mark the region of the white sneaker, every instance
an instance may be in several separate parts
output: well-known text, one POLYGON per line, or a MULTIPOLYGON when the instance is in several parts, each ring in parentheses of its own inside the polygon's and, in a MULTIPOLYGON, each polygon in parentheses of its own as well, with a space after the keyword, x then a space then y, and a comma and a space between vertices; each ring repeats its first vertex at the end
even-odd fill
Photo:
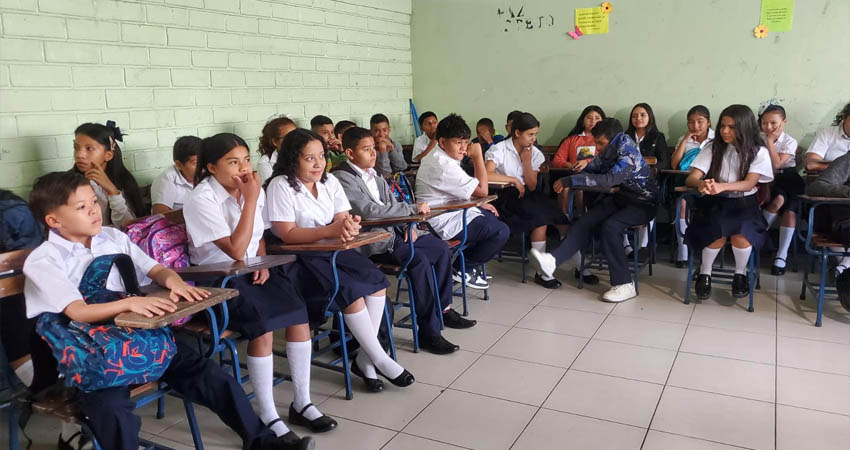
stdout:
POLYGON ((629 283, 614 286, 603 294, 602 299, 603 301, 611 303, 619 303, 637 296, 637 295, 633 281, 629 283))
POLYGON ((548 277, 553 277, 553 274, 556 268, 556 262, 555 257, 548 253, 541 252, 532 248, 529 252, 530 259, 533 262, 540 273, 548 277))
MULTIPOLYGON (((489 284, 485 278, 484 278, 479 270, 473 269, 466 277, 466 286, 469 288, 484 290, 489 288, 489 284)), ((462 279, 460 271, 453 271, 452 279, 456 283, 460 283, 462 279)))

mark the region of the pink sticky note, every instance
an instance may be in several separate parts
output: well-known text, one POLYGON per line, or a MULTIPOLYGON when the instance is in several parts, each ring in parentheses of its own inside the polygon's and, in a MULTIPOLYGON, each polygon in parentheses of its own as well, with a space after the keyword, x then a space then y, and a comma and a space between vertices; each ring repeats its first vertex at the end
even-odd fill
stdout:
POLYGON ((577 36, 583 36, 583 34, 580 28, 576 24, 575 29, 575 34, 577 34, 577 36))
POLYGON ((569 31, 568 34, 570 36, 575 40, 577 40, 579 39, 579 35, 574 31, 569 31))

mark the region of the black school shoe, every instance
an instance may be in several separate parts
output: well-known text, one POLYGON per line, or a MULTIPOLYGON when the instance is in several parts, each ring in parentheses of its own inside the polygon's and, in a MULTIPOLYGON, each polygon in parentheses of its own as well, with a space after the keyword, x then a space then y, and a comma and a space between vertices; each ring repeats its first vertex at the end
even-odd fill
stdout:
POLYGON ((57 450, 78 450, 84 448, 90 441, 89 437, 85 435, 80 432, 75 432, 71 437, 66 440, 62 439, 61 432, 57 443, 57 450), (79 438, 76 441, 77 445, 75 446, 70 444, 75 441, 75 438, 79 438))
POLYGON ((535 283, 548 289, 556 289, 561 287, 561 283, 558 279, 553 278, 549 280, 544 280, 542 276, 538 273, 535 273, 534 281, 535 283))
POLYGON ((462 317, 460 313, 451 308, 447 312, 443 313, 443 323, 445 327, 456 329, 465 329, 470 328, 476 325, 477 321, 469 319, 462 317))
POLYGON ((582 277, 584 284, 591 285, 595 285, 599 284, 599 278, 595 275, 592 274, 588 275, 581 276, 579 270, 574 268, 574 278, 578 279, 582 277))
POLYGON ((289 420, 290 424, 298 425, 307 427, 312 433, 323 433, 331 430, 337 427, 337 422, 329 416, 323 415, 311 421, 302 415, 309 407, 314 406, 312 403, 308 404, 299 412, 295 410, 293 405, 291 402, 289 409, 289 420))
POLYGON ((358 376, 363 380, 368 392, 375 393, 381 392, 384 388, 384 384, 380 379, 374 378, 369 378, 365 376, 357 364, 356 358, 351 360, 350 369, 351 373, 358 376))
POLYGON ((737 298, 741 298, 745 297, 749 295, 749 286, 748 277, 743 274, 734 274, 732 282, 732 293, 733 297, 737 298))
MULTIPOLYGON (((787 262, 785 267, 780 267, 775 264, 772 266, 771 270, 771 274, 777 276, 781 276, 785 274, 786 270, 787 262)), ((781 258, 775 258, 775 262, 777 260, 781 260, 786 263, 785 259, 781 258)))
POLYGON ((291 431, 279 437, 275 443, 270 447, 264 446, 263 449, 276 450, 314 450, 316 446, 316 443, 310 436, 300 437, 292 431, 291 431))
POLYGON ((434 354, 441 355, 450 354, 460 349, 459 346, 450 342, 440 335, 434 337, 424 337, 420 336, 419 341, 421 348, 434 354))
POLYGON ((405 369, 403 371, 400 375, 394 378, 390 378, 384 374, 376 368, 377 374, 385 378, 389 381, 394 385, 398 387, 406 387, 414 383, 415 379, 413 375, 405 369))
POLYGON ((705 300, 711 297, 711 275, 703 275, 701 274, 697 276, 695 287, 695 291, 698 299, 701 300, 705 300))

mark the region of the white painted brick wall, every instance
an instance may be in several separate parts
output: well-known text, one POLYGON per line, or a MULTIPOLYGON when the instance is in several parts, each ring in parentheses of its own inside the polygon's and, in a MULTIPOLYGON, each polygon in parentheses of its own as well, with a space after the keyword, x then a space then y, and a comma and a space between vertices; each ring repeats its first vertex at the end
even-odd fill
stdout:
POLYGON ((176 137, 191 133, 202 137, 224 131, 239 133, 254 149, 266 118, 285 112, 304 127, 315 113, 328 115, 335 121, 349 119, 367 127, 370 115, 381 111, 391 118, 394 136, 404 143, 412 142, 412 127, 407 103, 412 89, 410 41, 411 0, 0 0, 0 186, 26 195, 34 178, 48 171, 68 169, 72 164, 72 132, 81 122, 115 120, 128 135, 123 144, 125 163, 144 185, 171 163, 171 148, 176 137))

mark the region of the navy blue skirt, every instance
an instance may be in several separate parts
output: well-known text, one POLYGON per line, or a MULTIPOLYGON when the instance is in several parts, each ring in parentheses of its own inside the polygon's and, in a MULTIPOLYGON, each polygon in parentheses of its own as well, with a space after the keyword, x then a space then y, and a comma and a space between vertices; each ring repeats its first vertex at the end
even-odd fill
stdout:
MULTIPOLYGON (((283 272, 281 268, 277 267, 269 270, 270 276, 266 283, 259 285, 253 285, 253 275, 249 274, 232 279, 227 283, 226 287, 239 290, 239 296, 226 302, 229 312, 230 322, 228 328, 239 333, 250 340, 272 331, 290 326, 307 323, 308 319, 306 302, 291 281, 283 272)), ((211 285, 220 286, 220 280, 211 285)))
POLYGON ((498 211, 500 217, 514 233, 527 232, 544 225, 564 225, 568 223, 566 215, 560 209, 555 201, 539 191, 526 191, 521 198, 517 189, 511 186, 498 190, 498 198, 493 204, 498 211))
POLYGON ((685 243, 696 251, 700 251, 711 243, 722 237, 730 237, 734 235, 743 235, 750 243, 756 252, 760 249, 765 239, 767 224, 763 216, 755 194, 742 197, 705 196, 695 199, 694 215, 685 235, 685 243))
POLYGON ((773 198, 780 194, 786 199, 780 211, 781 212, 788 210, 796 213, 800 211, 801 202, 798 196, 805 193, 805 182, 801 176, 797 173, 796 168, 792 168, 780 169, 776 174, 774 181, 771 185, 771 194, 773 198))
MULTIPOLYGON (((388 287, 389 283, 386 277, 375 265, 372 261, 355 250, 348 250, 339 253, 336 260, 339 280, 339 291, 335 299, 336 307, 341 310, 352 304, 358 299, 375 293, 388 287)), ((313 253, 309 254, 299 254, 295 263, 287 266, 287 275, 295 282, 299 292, 303 294, 308 303, 311 319, 320 320, 316 313, 322 311, 326 305, 333 288, 333 280, 331 260, 331 253, 313 253)))

